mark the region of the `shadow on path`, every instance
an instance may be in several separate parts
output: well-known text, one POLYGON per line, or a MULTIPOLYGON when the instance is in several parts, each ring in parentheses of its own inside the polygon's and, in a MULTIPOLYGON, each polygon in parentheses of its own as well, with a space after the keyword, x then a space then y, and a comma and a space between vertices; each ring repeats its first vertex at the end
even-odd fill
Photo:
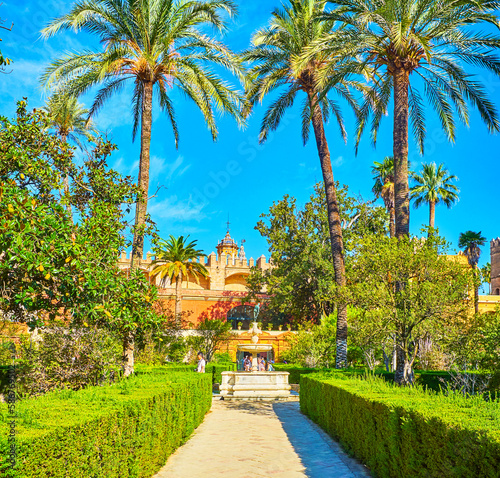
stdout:
POLYGON ((305 469, 304 473, 309 478, 348 478, 370 477, 368 469, 354 459, 349 457, 342 449, 338 443, 334 441, 322 430, 308 418, 300 412, 299 403, 295 402, 277 402, 272 405, 273 410, 287 436, 290 443, 299 457, 305 469))
POLYGON ((274 410, 270 407, 263 407, 261 403, 262 402, 229 400, 224 400, 226 401, 222 401, 221 405, 230 410, 236 410, 244 413, 260 415, 261 416, 270 416, 274 415, 274 410))

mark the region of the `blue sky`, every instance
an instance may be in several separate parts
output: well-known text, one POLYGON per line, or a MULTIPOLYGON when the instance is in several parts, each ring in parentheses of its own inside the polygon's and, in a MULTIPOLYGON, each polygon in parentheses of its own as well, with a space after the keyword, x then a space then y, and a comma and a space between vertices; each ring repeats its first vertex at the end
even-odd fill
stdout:
MULTIPOLYGON (((295 196, 300 205, 307 200, 315 183, 322 177, 314 141, 303 147, 300 135, 300 118, 298 110, 290 110, 281 129, 264 145, 259 145, 257 140, 259 125, 266 105, 255 110, 246 129, 242 130, 229 118, 219 118, 220 137, 217 143, 213 143, 201 115, 191 103, 179 96, 174 96, 180 128, 180 145, 177 151, 167 121, 156 111, 154 116, 150 191, 154 192, 158 186, 165 186, 150 203, 149 210, 157 223, 162 236, 188 234, 199 241, 199 245, 207 254, 214 250, 217 241, 224 236, 228 214, 231 224, 231 235, 238 241, 246 239, 247 257, 268 254, 266 242, 254 228, 260 214, 267 211, 272 203, 287 194, 295 196)), ((490 135, 477 114, 472 113, 470 129, 459 124, 455 145, 447 142, 433 113, 428 111, 426 154, 423 158, 418 155, 414 144, 410 144, 410 157, 416 170, 422 162, 444 162, 448 170, 459 177, 460 201, 450 210, 443 206, 437 206, 436 224, 442 234, 456 247, 459 233, 469 229, 481 231, 488 241, 483 250, 481 264, 489 260, 489 240, 500 235, 499 135, 490 135)), ((2 115, 14 116, 16 100, 27 96, 32 107, 42 106, 46 98, 39 85, 38 78, 46 65, 66 51, 76 51, 97 46, 95 39, 85 34, 63 33, 47 41, 41 40, 39 32, 52 19, 68 11, 71 2, 59 0, 5 0, 0 9, 0 16, 8 26, 14 21, 12 32, 0 31, 2 53, 14 60, 10 75, 0 74, 0 111, 2 115)), ((392 115, 384 119, 376 149, 372 148, 368 135, 363 138, 358 155, 354 154, 352 118, 346 110, 349 138, 347 144, 343 143, 333 122, 326 128, 335 178, 343 184, 348 184, 352 193, 371 199, 371 165, 392 152, 392 115)), ((132 144, 131 94, 125 91, 110 100, 95 120, 98 128, 106 132, 119 147, 110 164, 124 174, 138 175, 139 140, 132 144)), ((271 10, 281 2, 275 0, 240 2, 240 13, 224 40, 235 52, 248 48, 252 32, 267 23, 271 10)), ((480 76, 493 100, 500 106, 500 81, 483 72, 480 76)), ((411 209, 411 230, 415 234, 428 219, 428 208, 411 209)), ((81 99, 89 107, 91 103, 91 94, 81 99)))

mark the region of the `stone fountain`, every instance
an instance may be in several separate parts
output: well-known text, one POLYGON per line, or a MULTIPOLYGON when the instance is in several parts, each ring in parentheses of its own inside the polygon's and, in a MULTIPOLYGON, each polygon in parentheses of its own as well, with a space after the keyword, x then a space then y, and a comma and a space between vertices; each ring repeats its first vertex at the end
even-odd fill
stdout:
POLYGON ((241 352, 248 352, 253 355, 252 368, 252 372, 234 371, 230 371, 222 372, 222 382, 220 386, 220 395, 225 399, 256 400, 287 400, 290 396, 289 373, 282 371, 274 371, 270 372, 258 370, 258 364, 257 353, 272 351, 272 345, 266 344, 259 344, 259 336, 262 332, 258 327, 257 322, 253 322, 250 332, 252 333, 252 344, 238 344, 237 349, 241 352))

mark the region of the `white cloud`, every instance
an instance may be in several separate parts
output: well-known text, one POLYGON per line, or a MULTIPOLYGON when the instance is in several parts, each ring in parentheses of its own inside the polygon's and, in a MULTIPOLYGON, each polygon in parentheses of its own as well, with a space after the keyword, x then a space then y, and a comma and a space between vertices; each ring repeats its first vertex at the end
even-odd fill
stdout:
POLYGON ((339 156, 334 160, 332 162, 332 166, 335 167, 339 167, 343 165, 344 161, 344 160, 343 156, 339 156))
POLYGON ((180 154, 172 163, 168 163, 166 159, 154 155, 151 157, 150 170, 150 176, 151 180, 160 179, 160 182, 171 183, 174 179, 182 176, 191 166, 191 164, 185 164, 185 158, 180 154))
POLYGON ((179 200, 176 195, 173 195, 160 201, 151 201, 148 211, 150 213, 154 220, 165 219, 174 222, 187 222, 193 220, 199 222, 207 217, 203 210, 205 206, 204 204, 196 204, 190 200, 179 200))

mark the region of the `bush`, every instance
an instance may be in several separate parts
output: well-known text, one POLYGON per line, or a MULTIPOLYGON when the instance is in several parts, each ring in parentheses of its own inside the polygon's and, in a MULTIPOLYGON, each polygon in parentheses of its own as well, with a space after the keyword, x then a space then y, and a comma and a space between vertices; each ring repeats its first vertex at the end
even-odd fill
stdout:
POLYGON ((418 387, 399 388, 375 377, 365 380, 332 373, 330 377, 318 375, 301 377, 300 407, 302 411, 345 446, 351 452, 370 467, 375 476, 390 477, 469 477, 476 476, 496 478, 500 461, 500 401, 488 402, 479 397, 466 398, 459 394, 442 395, 418 387))
POLYGON ((289 372, 289 384, 300 384, 300 376, 304 374, 318 373, 320 371, 325 371, 329 369, 319 369, 313 368, 301 367, 295 364, 285 364, 277 363, 273 365, 273 366, 276 371, 284 371, 289 372))
POLYGON ((0 394, 6 394, 9 386, 9 374, 10 366, 6 365, 0 365, 0 394))
MULTIPOLYGON (((160 366, 151 366, 137 365, 135 368, 137 374, 150 373, 161 373, 184 372, 195 372, 197 366, 190 364, 175 364, 173 363, 160 366)), ((236 363, 214 364, 210 363, 206 365, 205 374, 210 374, 212 377, 212 383, 221 383, 222 379, 221 372, 226 371, 236 371, 236 363)))
POLYGON ((126 379, 108 386, 86 388, 78 391, 58 390, 40 397, 23 400, 16 404, 17 420, 17 475, 7 470, 7 404, 0 404, 0 477, 32 478, 70 477, 75 478, 151 477, 164 465, 169 455, 180 446, 200 423, 211 405, 211 388, 209 376, 200 374, 157 374, 152 373, 126 379))
POLYGON ((42 394, 56 388, 69 388, 74 390, 91 385, 97 385, 114 380, 120 370, 120 348, 117 343, 107 331, 92 328, 70 329, 63 327, 54 327, 41 332, 40 342, 33 342, 25 337, 21 337, 21 357, 17 370, 19 389, 23 394, 34 395, 42 394))
MULTIPOLYGON (((500 372, 496 372, 492 373, 471 371, 463 372, 437 371, 420 371, 416 370, 414 383, 427 389, 439 392, 445 389, 453 389, 453 382, 459 382, 456 377, 475 377, 478 384, 484 384, 486 392, 497 393, 500 389, 500 372)), ((374 373, 380 376, 389 382, 394 382, 394 372, 378 371, 374 373)), ((481 393, 480 386, 476 392, 481 393)), ((470 390, 462 390, 465 392, 473 392, 470 390)), ((456 389, 461 388, 455 386, 456 389)))
POLYGON ((0 336, 0 366, 6 365, 5 366, 9 365, 12 361, 12 341, 7 339, 1 338, 0 336))
POLYGON ((298 365, 294 364, 287 364, 277 363, 273 365, 276 371, 285 371, 289 372, 289 384, 300 384, 300 379, 301 375, 316 373, 321 373, 325 374, 332 373, 340 373, 346 375, 350 375, 354 374, 365 375, 365 369, 358 369, 350 368, 344 369, 312 368, 302 367, 298 365))
POLYGON ((327 368, 335 364, 335 356, 336 352, 335 343, 336 319, 336 314, 322 317, 320 324, 315 324, 311 322, 307 322, 300 325, 296 334, 290 334, 286 339, 290 347, 289 349, 283 351, 281 355, 283 360, 298 364, 304 368, 325 367, 327 368))

